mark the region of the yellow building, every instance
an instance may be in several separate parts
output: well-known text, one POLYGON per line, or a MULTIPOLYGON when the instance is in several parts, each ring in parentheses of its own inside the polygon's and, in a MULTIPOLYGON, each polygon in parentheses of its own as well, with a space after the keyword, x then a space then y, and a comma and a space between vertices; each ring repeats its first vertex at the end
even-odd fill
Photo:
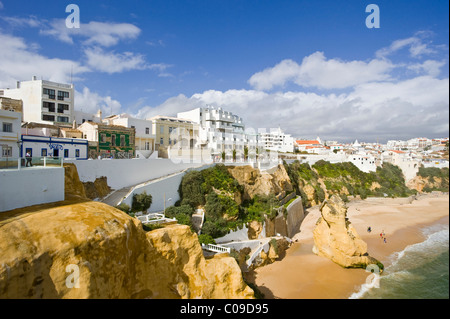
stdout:
POLYGON ((167 151, 169 148, 188 148, 192 149, 196 144, 196 140, 198 135, 198 124, 195 124, 193 121, 174 117, 162 116, 160 115, 147 119, 152 122, 152 133, 155 137, 155 146, 159 153, 159 157, 167 157, 167 151))

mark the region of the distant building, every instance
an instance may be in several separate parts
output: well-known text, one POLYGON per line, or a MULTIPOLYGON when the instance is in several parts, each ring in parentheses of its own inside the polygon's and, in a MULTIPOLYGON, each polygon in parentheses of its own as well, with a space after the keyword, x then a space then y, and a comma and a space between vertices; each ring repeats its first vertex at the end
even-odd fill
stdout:
POLYGON ((267 150, 278 152, 294 152, 294 138, 290 135, 285 133, 279 128, 277 129, 271 129, 270 132, 261 132, 259 135, 259 140, 258 142, 261 147, 267 150))
POLYGON ((0 95, 0 109, 3 110, 11 111, 16 112, 23 113, 23 104, 22 100, 14 99, 6 97, 0 95))
POLYGON ((0 168, 5 165, 5 162, 13 159, 14 157, 17 162, 17 159, 20 155, 18 142, 20 141, 21 129, 21 121, 22 113, 18 112, 14 112, 9 110, 0 109, 0 148, 1 152, 0 163, 0 168))
POLYGON ((151 129, 152 135, 155 139, 155 147, 158 152, 158 157, 168 158, 168 152, 169 148, 177 147, 177 148, 181 147, 189 149, 196 147, 198 139, 198 125, 188 119, 187 119, 159 115, 146 120, 151 122, 151 129))
POLYGON ((357 153, 359 154, 354 154, 348 155, 348 161, 354 164, 360 170, 366 173, 372 172, 376 172, 377 166, 377 162, 375 157, 371 155, 364 153, 357 153))
POLYGON ((256 134, 246 134, 245 127, 242 118, 219 107, 206 106, 208 107, 197 108, 190 111, 178 113, 176 117, 190 120, 198 125, 198 137, 194 143, 196 147, 209 149, 211 156, 215 159, 221 159, 224 153, 225 159, 229 161, 235 159, 239 161, 244 159, 247 148, 248 153, 256 153, 256 134))
POLYGON ((18 81, 15 89, 6 89, 0 90, 0 96, 8 97, 13 99, 22 100, 23 106, 23 122, 31 122, 52 124, 56 124, 64 126, 71 126, 74 119, 74 88, 73 84, 65 84, 42 80, 37 80, 35 76, 31 81, 18 81))
POLYGON ((77 128, 83 133, 83 138, 89 140, 89 158, 96 158, 100 156, 103 158, 132 158, 135 154, 135 129, 117 125, 110 125, 91 122, 86 121, 77 128))
POLYGON ((22 136, 21 157, 23 157, 29 152, 33 158, 33 161, 43 161, 44 157, 71 159, 88 159, 88 141, 84 139, 45 136, 23 135, 22 136))
POLYGON ((134 118, 127 114, 122 114, 118 115, 114 115, 103 119, 103 123, 111 125, 118 125, 126 127, 135 129, 135 145, 136 157, 140 157, 147 158, 151 155, 156 148, 155 144, 156 136, 153 132, 153 121, 149 120, 140 119, 134 118))

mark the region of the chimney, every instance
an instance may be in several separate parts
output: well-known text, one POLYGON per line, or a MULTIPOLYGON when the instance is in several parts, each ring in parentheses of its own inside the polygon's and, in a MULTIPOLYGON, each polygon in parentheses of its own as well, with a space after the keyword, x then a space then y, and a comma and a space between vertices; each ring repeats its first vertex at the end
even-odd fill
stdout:
POLYGON ((97 113, 97 117, 99 118, 99 123, 102 123, 102 112, 100 108, 97 113))
POLYGON ((32 79, 34 81, 38 80, 37 79, 37 76, 33 76, 32 79))
POLYGON ((77 128, 76 121, 75 119, 73 122, 72 128, 75 129, 77 128))
POLYGON ((17 81, 16 84, 16 88, 19 89, 20 87, 20 81, 17 81))

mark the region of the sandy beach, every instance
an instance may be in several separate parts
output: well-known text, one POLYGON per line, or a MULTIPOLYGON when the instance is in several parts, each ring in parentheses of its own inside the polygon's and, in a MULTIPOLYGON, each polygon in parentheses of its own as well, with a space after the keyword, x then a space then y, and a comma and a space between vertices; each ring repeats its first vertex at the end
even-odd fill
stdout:
MULTIPOLYGON (((319 206, 309 209, 298 233, 292 238, 295 242, 287 251, 285 256, 281 260, 267 266, 256 269, 253 274, 253 280, 267 298, 300 299, 345 299, 351 296, 366 280, 370 274, 363 269, 345 269, 329 260, 312 254, 313 240, 312 232, 320 215, 319 206)), ((438 223, 449 224, 449 194, 428 194, 419 196, 416 200, 401 198, 393 199, 377 198, 348 202, 348 218, 367 245, 369 254, 379 260, 387 267, 393 261, 389 258, 394 252, 399 252, 409 245, 421 242, 425 239, 422 228, 438 223), (383 230, 387 240, 386 244, 379 236, 383 230), (372 233, 367 232, 368 225, 372 228, 372 233)))

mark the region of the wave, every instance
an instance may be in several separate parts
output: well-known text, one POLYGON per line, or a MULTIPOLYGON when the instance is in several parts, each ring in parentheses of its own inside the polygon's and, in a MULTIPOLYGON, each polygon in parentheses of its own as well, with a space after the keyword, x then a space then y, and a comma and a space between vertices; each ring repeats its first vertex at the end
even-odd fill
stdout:
POLYGON ((426 237, 424 241, 419 243, 407 246, 404 250, 395 253, 390 256, 388 260, 392 261, 391 265, 386 268, 383 274, 377 278, 371 274, 368 278, 365 284, 361 285, 358 291, 352 294, 348 299, 360 299, 368 295, 381 297, 389 294, 386 287, 391 286, 399 287, 403 283, 408 282, 424 280, 424 277, 420 274, 424 271, 415 271, 427 265, 449 250, 449 229, 448 225, 437 224, 423 229, 423 233, 426 237), (387 290, 383 294, 383 289, 387 290), (381 291, 374 291, 379 289, 381 291))

